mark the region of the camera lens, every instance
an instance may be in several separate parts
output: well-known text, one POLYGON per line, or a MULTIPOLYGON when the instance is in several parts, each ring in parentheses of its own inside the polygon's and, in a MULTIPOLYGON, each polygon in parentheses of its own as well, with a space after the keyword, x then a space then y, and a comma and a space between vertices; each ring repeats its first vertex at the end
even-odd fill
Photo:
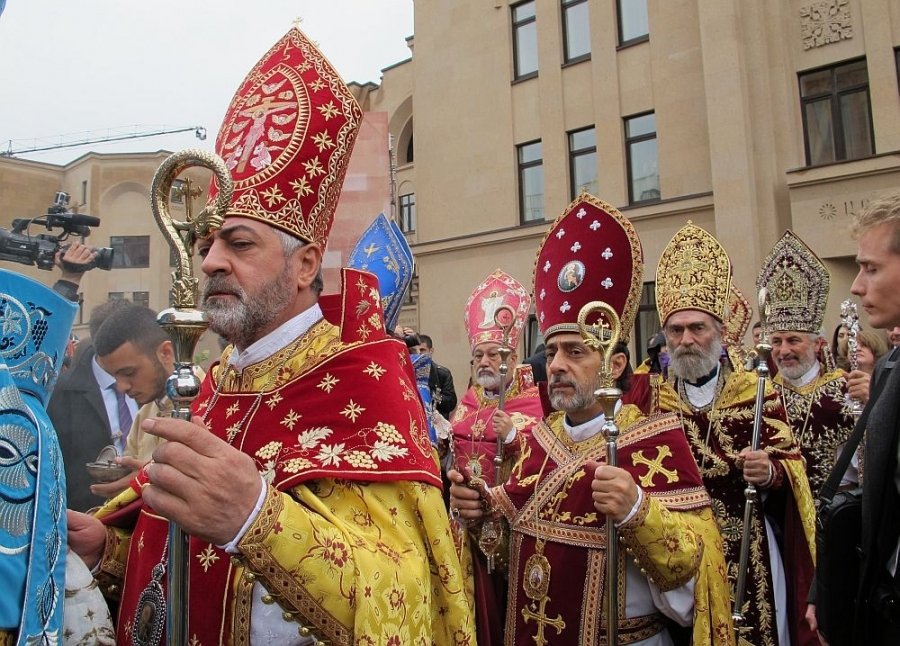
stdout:
POLYGON ((93 262, 94 267, 105 270, 109 270, 112 268, 114 249, 106 247, 108 248, 96 248, 97 254, 93 262))

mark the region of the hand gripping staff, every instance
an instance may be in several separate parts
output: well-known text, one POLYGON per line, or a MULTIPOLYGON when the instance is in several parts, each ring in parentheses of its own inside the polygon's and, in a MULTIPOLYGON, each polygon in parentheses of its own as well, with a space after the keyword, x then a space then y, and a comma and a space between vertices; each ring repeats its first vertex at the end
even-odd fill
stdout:
MULTIPOLYGON (((172 417, 191 421, 191 401, 199 394, 200 381, 195 375, 192 360, 197 342, 209 324, 204 313, 197 309, 198 293, 198 279, 193 275, 192 260, 194 244, 222 226, 231 198, 233 187, 231 176, 223 160, 216 154, 200 150, 185 150, 169 156, 156 171, 151 186, 151 206, 157 223, 176 257, 177 264, 173 275, 173 307, 159 313, 158 321, 172 339, 175 357, 175 369, 166 382, 166 393, 174 405, 172 417), (168 209, 173 182, 185 169, 198 166, 208 168, 214 173, 219 189, 214 206, 204 210, 195 218, 191 217, 190 198, 186 200, 186 221, 175 220, 168 209)), ((177 524, 169 522, 167 569, 168 600, 164 602, 168 646, 187 646, 189 642, 188 617, 188 571, 189 559, 188 536, 177 524)), ((136 617, 141 618, 144 610, 144 597, 142 593, 136 617)))
MULTIPOLYGON (((502 342, 498 350, 501 358, 501 363, 499 367, 500 381, 498 400, 498 410, 503 412, 505 405, 506 378, 509 371, 509 358, 513 350, 510 346, 509 341, 510 332, 515 325, 515 314, 511 307, 500 305, 494 313, 494 322, 502 332, 502 342)), ((493 571, 495 555, 502 537, 502 526, 499 518, 492 517, 483 522, 479 536, 479 546, 486 557, 488 574, 493 571)), ((501 474, 505 448, 505 438, 497 433, 496 442, 496 450, 494 458, 495 475, 494 482, 495 486, 503 484, 501 474)))
MULTIPOLYGON (((762 420, 766 381, 769 375, 768 361, 772 348, 768 340, 767 318, 768 314, 768 293, 766 288, 761 288, 758 295, 758 306, 761 334, 760 339, 756 346, 758 361, 756 369, 758 379, 751 442, 751 451, 759 450, 761 435, 762 420)), ((744 490, 745 501, 738 571, 735 592, 733 618, 736 640, 739 640, 739 632, 745 621, 743 607, 746 590, 746 581, 749 563, 749 555, 751 535, 751 521, 754 507, 758 500, 758 494, 756 486, 748 482, 744 490)))
MULTIPOLYGON (((621 325, 619 317, 612 307, 601 301, 592 301, 583 306, 578 315, 578 327, 585 344, 601 353, 603 359, 599 373, 601 387, 593 393, 602 406, 605 418, 602 430, 603 437, 606 441, 607 465, 617 467, 617 441, 619 430, 614 420, 616 404, 622 395, 622 391, 617 387, 612 372, 612 357, 621 333, 621 325), (587 324, 588 317, 597 312, 601 317, 593 324, 587 324)), ((606 522, 607 560, 606 565, 607 639, 608 646, 618 646, 618 533, 614 520, 607 515, 606 522)))

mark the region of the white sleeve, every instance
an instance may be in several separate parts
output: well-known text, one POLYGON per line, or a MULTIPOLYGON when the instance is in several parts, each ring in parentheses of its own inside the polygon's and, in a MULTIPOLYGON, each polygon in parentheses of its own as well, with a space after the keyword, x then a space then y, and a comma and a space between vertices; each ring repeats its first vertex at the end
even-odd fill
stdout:
POLYGON ((661 592, 655 584, 649 582, 650 592, 654 604, 659 611, 682 627, 690 626, 693 622, 695 578, 693 578, 684 585, 667 592, 661 592))

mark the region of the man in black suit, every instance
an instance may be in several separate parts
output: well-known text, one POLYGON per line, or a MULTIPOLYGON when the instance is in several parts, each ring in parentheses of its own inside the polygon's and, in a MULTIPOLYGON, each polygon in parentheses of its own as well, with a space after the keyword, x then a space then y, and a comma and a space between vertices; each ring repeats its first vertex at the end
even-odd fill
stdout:
MULTIPOLYGON (((90 487, 93 482, 87 473, 86 463, 95 461, 99 453, 105 446, 114 444, 112 426, 118 427, 118 421, 111 422, 100 386, 95 376, 94 359, 95 355, 92 342, 85 341, 80 343, 72 365, 60 378, 54 390, 47 409, 58 437, 65 465, 67 488, 67 507, 79 511, 86 511, 105 502, 105 498, 91 493, 90 487)), ((106 317, 119 308, 131 305, 128 301, 114 300, 94 308, 88 324, 92 338, 106 317)), ((115 380, 110 375, 110 380, 114 386, 115 380)), ((137 406, 132 404, 132 408, 136 411, 137 406)))
MULTIPOLYGON (((900 468, 898 464, 898 438, 900 434, 900 370, 893 369, 895 349, 879 367, 872 380, 876 384, 883 373, 885 381, 880 394, 872 402, 866 430, 862 506, 861 573, 856 615, 856 643, 875 646, 900 644, 900 574, 898 564, 900 541, 900 468)), ((857 264, 861 267, 850 291, 860 299, 872 327, 886 329, 900 325, 900 225, 900 193, 869 203, 853 216, 852 231, 858 242, 857 264)))

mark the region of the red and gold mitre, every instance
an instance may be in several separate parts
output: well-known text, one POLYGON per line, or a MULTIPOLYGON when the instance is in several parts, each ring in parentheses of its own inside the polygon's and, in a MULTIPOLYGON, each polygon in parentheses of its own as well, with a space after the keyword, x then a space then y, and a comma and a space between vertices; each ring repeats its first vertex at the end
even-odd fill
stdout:
POLYGON ((531 295, 518 280, 498 268, 476 287, 470 296, 465 307, 465 322, 472 351, 478 344, 489 342, 501 344, 503 340, 503 332, 493 318, 498 308, 505 305, 514 312, 515 319, 509 334, 509 346, 516 349, 532 300, 531 295))
POLYGON ((657 267, 656 282, 656 299, 660 320, 663 326, 671 314, 683 310, 698 310, 708 313, 720 321, 724 321, 730 296, 731 274, 731 263, 723 247, 712 235, 689 221, 673 237, 663 251, 657 267))
POLYGON ((739 289, 732 283, 730 288, 729 299, 725 312, 724 327, 722 339, 727 346, 738 346, 742 344, 752 316, 752 307, 739 289))
POLYGON ((823 263, 813 251, 791 230, 787 230, 768 255, 757 278, 757 287, 768 291, 768 314, 766 318, 766 328, 771 331, 798 331, 814 333, 821 331, 830 287, 830 275, 823 263))
MULTIPOLYGON (((347 86, 316 46, 298 29, 292 28, 252 69, 232 99, 216 141, 216 152, 225 160, 234 181, 234 190, 228 215, 246 217, 264 222, 305 240, 325 247, 353 146, 361 124, 362 111, 347 86)), ((212 207, 219 189, 215 177, 210 184, 208 207, 212 207)))
MULTIPOLYGON (((535 306, 538 324, 545 339, 557 332, 579 332, 577 321, 581 308, 591 301, 601 301, 612 307, 619 317, 621 329, 620 340, 627 342, 640 302, 643 271, 643 254, 640 240, 630 221, 611 205, 583 191, 553 223, 541 244, 536 260, 534 279, 535 306)), ((592 326, 597 321, 589 319, 585 322, 592 326)))

